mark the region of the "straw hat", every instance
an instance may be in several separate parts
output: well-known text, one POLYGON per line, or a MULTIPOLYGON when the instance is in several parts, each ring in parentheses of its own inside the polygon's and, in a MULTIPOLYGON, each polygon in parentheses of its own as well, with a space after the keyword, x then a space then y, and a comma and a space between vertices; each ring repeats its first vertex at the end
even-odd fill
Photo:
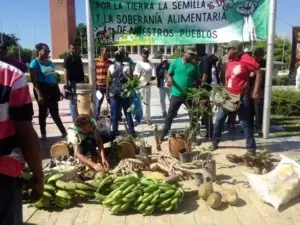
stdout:
POLYGON ((62 157, 64 156, 68 156, 70 155, 69 148, 69 147, 66 141, 62 141, 58 142, 52 145, 51 149, 50 150, 50 154, 52 158, 62 157))

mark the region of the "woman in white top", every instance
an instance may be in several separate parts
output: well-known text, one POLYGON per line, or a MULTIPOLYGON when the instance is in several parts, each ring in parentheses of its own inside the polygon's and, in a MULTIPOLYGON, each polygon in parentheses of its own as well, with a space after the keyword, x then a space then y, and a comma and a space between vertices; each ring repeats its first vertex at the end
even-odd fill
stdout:
POLYGON ((136 66, 133 74, 140 77, 142 84, 142 90, 143 102, 145 106, 145 117, 144 117, 148 125, 151 125, 151 111, 150 107, 151 91, 151 80, 154 80, 156 76, 156 69, 154 65, 154 64, 149 61, 149 51, 147 48, 143 48, 141 56, 142 56, 142 61, 137 62, 136 66))

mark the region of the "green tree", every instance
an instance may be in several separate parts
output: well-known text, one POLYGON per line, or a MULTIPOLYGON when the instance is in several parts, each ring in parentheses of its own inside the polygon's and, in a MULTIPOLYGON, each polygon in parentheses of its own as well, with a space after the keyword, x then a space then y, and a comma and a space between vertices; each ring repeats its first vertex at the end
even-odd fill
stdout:
POLYGON ((87 28, 85 24, 81 23, 80 22, 77 26, 76 31, 76 35, 75 44, 81 52, 82 55, 86 55, 87 53, 87 28))
MULTIPOLYGON (((274 44, 275 42, 274 51, 274 61, 282 61, 288 65, 291 59, 292 45, 291 41, 287 38, 276 36, 275 39, 274 44)), ((267 53, 267 41, 256 41, 253 46, 253 50, 257 49, 258 48, 263 48, 267 53)), ((247 46, 249 47, 251 46, 248 42, 247 46)))
MULTIPOLYGON (((25 48, 21 48, 20 50, 21 56, 21 61, 24 63, 29 63, 34 56, 33 51, 33 50, 25 48)), ((19 59, 19 47, 17 45, 13 45, 8 48, 8 56, 15 59, 19 59)))
MULTIPOLYGON (((7 44, 8 47, 9 45, 9 47, 14 45, 18 45, 19 40, 20 40, 19 38, 14 35, 16 34, 8 34, 3 32, 1 33, 0 31, 0 37, 3 38, 3 42, 7 44)), ((2 41, 0 38, 0 42, 2 41)))

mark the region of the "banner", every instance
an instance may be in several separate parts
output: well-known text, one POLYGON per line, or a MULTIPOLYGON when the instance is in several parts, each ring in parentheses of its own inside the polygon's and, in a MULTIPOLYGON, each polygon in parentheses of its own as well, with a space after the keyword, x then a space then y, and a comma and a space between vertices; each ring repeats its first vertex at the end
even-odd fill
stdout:
POLYGON ((292 45, 292 54, 291 58, 290 73, 293 73, 295 68, 300 64, 300 27, 293 27, 292 45))
POLYGON ((90 0, 90 4, 95 36, 101 44, 120 45, 124 46, 137 45, 163 45, 192 44, 225 43, 234 40, 245 41, 266 40, 268 28, 269 0, 90 0))

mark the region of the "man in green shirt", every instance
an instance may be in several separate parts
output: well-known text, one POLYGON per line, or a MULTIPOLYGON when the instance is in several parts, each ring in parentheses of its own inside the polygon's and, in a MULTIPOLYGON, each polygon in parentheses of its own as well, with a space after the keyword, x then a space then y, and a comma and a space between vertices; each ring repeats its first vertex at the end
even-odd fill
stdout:
POLYGON ((182 104, 188 105, 190 103, 186 99, 188 89, 199 86, 200 78, 200 71, 199 66, 194 60, 197 55, 197 51, 193 48, 188 48, 185 52, 182 58, 180 58, 173 60, 169 68, 168 73, 168 86, 171 87, 172 85, 170 104, 168 112, 163 130, 160 138, 160 142, 162 142, 170 129, 172 124, 173 119, 175 118, 179 109, 182 104))

